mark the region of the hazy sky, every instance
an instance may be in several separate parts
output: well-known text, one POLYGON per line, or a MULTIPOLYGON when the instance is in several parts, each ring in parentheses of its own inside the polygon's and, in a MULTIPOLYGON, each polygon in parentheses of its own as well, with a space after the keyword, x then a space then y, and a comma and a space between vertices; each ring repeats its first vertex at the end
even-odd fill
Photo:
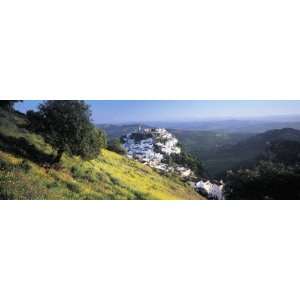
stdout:
MULTIPOLYGON (((145 100, 133 101, 126 101, 113 100, 109 101, 86 101, 91 105, 94 123, 123 123, 134 122, 157 121, 198 121, 217 118, 220 119, 232 118, 237 119, 251 117, 258 117, 278 115, 300 115, 300 101, 209 101, 175 101, 171 100, 167 101, 149 101, 145 100)), ((24 112, 29 109, 35 109, 41 101, 33 101, 27 100, 22 103, 17 104, 16 108, 24 112)))

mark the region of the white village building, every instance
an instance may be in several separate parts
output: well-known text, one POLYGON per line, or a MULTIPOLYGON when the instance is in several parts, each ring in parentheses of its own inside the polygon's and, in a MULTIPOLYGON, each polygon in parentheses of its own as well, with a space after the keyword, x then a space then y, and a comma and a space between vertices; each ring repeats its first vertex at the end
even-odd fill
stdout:
POLYGON ((162 128, 149 128, 143 129, 139 128, 138 133, 141 134, 145 133, 145 139, 135 140, 132 133, 127 134, 123 139, 124 144, 123 145, 127 152, 127 156, 132 159, 136 159, 152 167, 165 172, 172 172, 176 171, 180 176, 184 178, 189 176, 192 174, 192 170, 182 167, 178 166, 177 168, 172 167, 162 162, 165 155, 177 154, 181 154, 181 148, 177 146, 179 141, 170 133, 166 129, 162 128))
MULTIPOLYGON (((139 136, 136 140, 135 137, 136 132, 127 134, 123 139, 124 144, 123 145, 127 152, 127 156, 132 159, 136 159, 145 164, 149 165, 149 166, 165 173, 177 173, 181 178, 186 179, 190 178, 194 175, 191 169, 178 165, 171 166, 163 162, 165 156, 173 154, 181 154, 181 149, 178 145, 178 140, 164 128, 149 128, 143 129, 139 128, 138 132, 139 136), (143 133, 145 138, 143 140, 143 133)), ((218 183, 207 180, 202 180, 192 185, 197 191, 206 193, 210 199, 225 200, 223 190, 224 186, 223 182, 218 183)))
POLYGON ((207 193, 209 197, 219 200, 225 200, 223 191, 224 185, 222 181, 220 185, 210 182, 209 180, 205 181, 202 180, 196 183, 196 189, 201 190, 207 193))

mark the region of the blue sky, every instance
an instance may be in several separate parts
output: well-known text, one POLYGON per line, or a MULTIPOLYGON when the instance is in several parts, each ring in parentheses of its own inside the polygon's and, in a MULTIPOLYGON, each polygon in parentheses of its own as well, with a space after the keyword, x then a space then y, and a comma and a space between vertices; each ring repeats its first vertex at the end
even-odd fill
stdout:
MULTIPOLYGON (((124 101, 119 100, 101 101, 86 101, 90 104, 92 111, 92 116, 95 123, 126 123, 135 122, 158 121, 199 121, 209 119, 224 119, 229 118, 234 119, 247 118, 264 117, 278 115, 300 115, 300 101, 248 101, 244 100, 238 101, 187 101, 183 100, 179 101, 172 100, 166 101, 152 101, 146 100, 124 101)), ((36 109, 38 105, 41 101, 35 101, 25 100, 23 103, 17 104, 16 108, 24 112, 30 109, 36 109)))

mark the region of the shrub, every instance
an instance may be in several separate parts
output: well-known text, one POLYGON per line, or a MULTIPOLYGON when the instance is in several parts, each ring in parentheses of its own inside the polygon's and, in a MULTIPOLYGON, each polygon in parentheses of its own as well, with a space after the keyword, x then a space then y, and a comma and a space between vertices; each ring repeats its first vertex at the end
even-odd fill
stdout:
POLYGON ((115 185, 121 185, 121 184, 120 180, 112 176, 110 176, 110 178, 111 182, 115 185))
POLYGON ((80 191, 80 187, 75 183, 67 183, 67 188, 71 191, 75 193, 79 193, 80 191))
POLYGON ((107 149, 111 151, 115 152, 122 155, 126 154, 126 150, 125 149, 122 145, 119 139, 115 139, 111 141, 108 144, 107 149))
POLYGON ((91 170, 87 170, 83 171, 80 167, 74 166, 71 168, 71 172, 73 176, 73 178, 75 178, 85 180, 91 182, 96 182, 98 180, 98 176, 91 170))
POLYGON ((54 182, 49 183, 46 185, 48 189, 59 187, 59 183, 56 181, 52 181, 54 182))
POLYGON ((70 182, 71 183, 67 183, 67 188, 72 192, 76 193, 80 193, 80 188, 76 183, 70 182))
POLYGON ((85 174, 81 168, 77 166, 72 166, 71 171, 72 174, 74 178, 79 178, 79 179, 83 178, 85 174))
POLYGON ((2 160, 0 160, 0 170, 8 171, 12 171, 14 169, 14 165, 13 165, 6 161, 2 160))
POLYGON ((99 181, 103 183, 110 183, 110 181, 111 181, 109 176, 105 173, 97 173, 96 177, 97 179, 97 181, 99 181))
POLYGON ((95 183, 93 182, 97 182, 98 178, 97 175, 92 172, 88 171, 86 171, 86 173, 84 177, 84 179, 85 179, 90 182, 95 183))
POLYGON ((148 194, 138 191, 135 191, 134 193, 136 201, 137 200, 146 200, 148 198, 148 194))
POLYGON ((31 166, 27 160, 23 160, 18 166, 20 169, 24 170, 25 173, 27 173, 31 170, 31 166))

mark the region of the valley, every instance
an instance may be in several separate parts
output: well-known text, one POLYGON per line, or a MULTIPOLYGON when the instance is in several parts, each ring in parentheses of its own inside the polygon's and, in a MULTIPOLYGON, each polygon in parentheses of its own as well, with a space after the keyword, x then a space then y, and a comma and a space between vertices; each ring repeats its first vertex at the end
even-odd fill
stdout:
POLYGON ((186 152, 191 154, 201 162, 204 169, 204 175, 209 178, 214 179, 222 179, 226 175, 226 171, 253 166, 259 157, 265 153, 267 143, 279 140, 292 140, 299 141, 298 128, 300 128, 299 116, 294 116, 290 122, 285 118, 279 117, 274 120, 264 120, 248 121, 246 120, 238 121, 239 120, 195 122, 191 123, 150 122, 145 124, 103 125, 98 125, 105 129, 109 138, 118 138, 135 130, 140 126, 145 128, 149 128, 153 125, 166 125, 167 130, 175 136, 178 140, 180 145, 186 152))
POLYGON ((300 133, 297 116, 275 118, 267 117, 263 120, 222 120, 178 123, 166 122, 154 122, 119 124, 97 124, 93 121, 91 107, 87 101, 43 101, 33 110, 28 110, 24 113, 14 109, 15 104, 23 101, 0 101, 0 199, 107 199, 111 200, 128 199, 134 200, 161 199, 229 199, 283 199, 300 198, 298 188, 300 180, 300 133))

